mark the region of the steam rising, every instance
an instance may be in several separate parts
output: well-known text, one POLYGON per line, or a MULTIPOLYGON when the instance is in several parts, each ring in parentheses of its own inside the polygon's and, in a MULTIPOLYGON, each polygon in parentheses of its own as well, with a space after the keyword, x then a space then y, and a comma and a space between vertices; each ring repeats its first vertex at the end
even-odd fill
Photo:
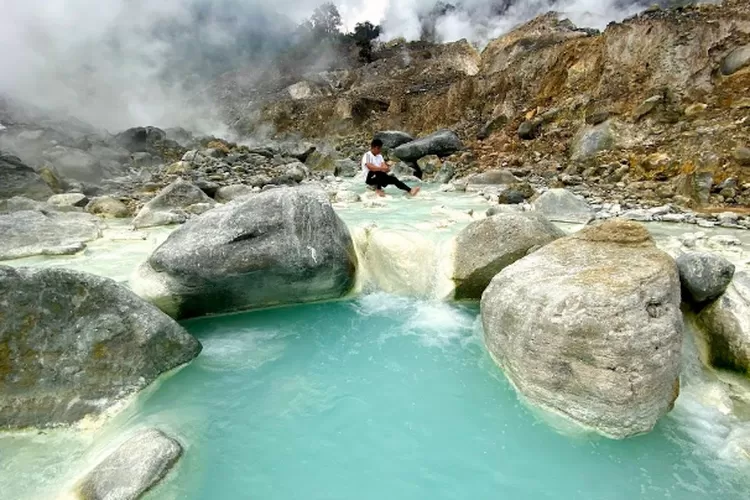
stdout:
MULTIPOLYGON (((199 132, 222 132, 221 119, 209 93, 199 92, 224 71, 241 68, 261 69, 270 65, 274 55, 288 46, 295 28, 322 0, 278 0, 270 3, 257 0, 46 0, 5 1, 0 28, 0 93, 46 108, 65 112, 102 128, 117 131, 134 125, 183 126, 199 132)), ((434 27, 438 40, 449 41, 466 38, 480 46, 514 26, 550 9, 559 10, 579 25, 602 27, 609 21, 620 19, 643 7, 632 0, 462 0, 455 10, 437 18, 434 27)), ((367 20, 382 24, 385 38, 403 37, 416 40, 421 34, 422 20, 435 8, 435 0, 375 0, 338 0, 345 29, 351 29, 356 22, 367 20)))

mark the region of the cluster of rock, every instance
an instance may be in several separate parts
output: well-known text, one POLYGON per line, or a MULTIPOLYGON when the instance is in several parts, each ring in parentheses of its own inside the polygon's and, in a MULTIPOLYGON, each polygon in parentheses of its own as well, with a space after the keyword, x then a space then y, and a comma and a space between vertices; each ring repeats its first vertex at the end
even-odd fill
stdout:
POLYGON ((481 312, 487 349, 525 400, 610 438, 624 438, 650 431, 661 417, 670 411, 678 395, 683 324, 681 304, 694 310, 708 349, 707 363, 715 367, 750 373, 750 280, 744 271, 735 274, 734 265, 719 255, 692 251, 678 256, 676 260, 657 248, 647 230, 640 223, 619 218, 593 221, 593 211, 565 211, 569 204, 584 201, 563 190, 551 190, 538 197, 528 210, 491 211, 486 219, 472 223, 456 236, 453 258, 454 297, 458 299, 481 299, 481 312), (591 224, 567 237, 545 219, 545 208, 554 219, 556 205, 566 221, 570 214, 587 216, 591 224))
POLYGON ((582 186, 549 187, 559 185, 536 175, 531 175, 525 170, 496 169, 455 179, 443 184, 441 189, 445 191, 460 191, 475 192, 492 202, 501 205, 519 205, 519 209, 539 209, 555 222, 585 223, 592 219, 605 219, 618 218, 642 222, 662 222, 692 224, 702 228, 720 227, 735 229, 750 229, 750 215, 729 210, 705 212, 688 208, 684 205, 670 203, 659 205, 634 200, 618 202, 617 197, 611 198, 594 195, 592 191, 582 186))
MULTIPOLYGON (((142 297, 108 279, 70 270, 0 267, 0 430, 73 424, 100 415, 154 381, 162 373, 189 362, 199 354, 202 345, 166 314, 141 298, 145 297, 174 316, 180 318, 343 297, 353 288, 358 262, 349 231, 333 210, 326 192, 311 187, 281 188, 234 200, 220 207, 200 189, 185 181, 176 181, 145 206, 135 221, 143 227, 164 222, 180 222, 185 212, 207 212, 176 230, 150 257, 132 285, 142 297)), ((129 439, 80 481, 73 492, 80 498, 137 498, 164 477, 183 452, 180 443, 152 428, 129 439)), ((87 213, 22 210, 9 214, 27 225, 53 222, 36 222, 35 218, 79 217, 94 218, 87 213)), ((81 224, 81 237, 85 237, 86 224, 81 224)))

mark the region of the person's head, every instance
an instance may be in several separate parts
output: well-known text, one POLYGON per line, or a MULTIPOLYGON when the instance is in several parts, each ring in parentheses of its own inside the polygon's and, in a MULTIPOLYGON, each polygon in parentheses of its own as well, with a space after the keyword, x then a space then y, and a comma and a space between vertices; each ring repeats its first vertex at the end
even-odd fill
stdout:
POLYGON ((372 140, 371 145, 371 149, 372 153, 377 155, 381 153, 383 144, 381 140, 376 138, 372 140))

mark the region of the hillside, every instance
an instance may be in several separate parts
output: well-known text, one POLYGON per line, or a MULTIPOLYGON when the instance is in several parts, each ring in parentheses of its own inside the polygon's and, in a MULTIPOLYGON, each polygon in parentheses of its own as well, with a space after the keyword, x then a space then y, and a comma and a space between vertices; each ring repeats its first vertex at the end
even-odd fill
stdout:
POLYGON ((721 5, 686 6, 667 10, 652 8, 621 23, 612 23, 602 32, 578 28, 552 13, 536 18, 491 43, 480 53, 464 40, 449 44, 391 42, 377 48, 373 63, 349 69, 309 74, 294 83, 272 72, 245 85, 241 77, 223 78, 212 88, 232 122, 245 135, 269 129, 279 136, 301 136, 332 144, 353 155, 377 129, 400 129, 420 135, 446 127, 458 131, 468 149, 455 159, 459 174, 508 166, 520 172, 542 176, 548 183, 575 186, 612 199, 633 196, 658 203, 750 205, 750 191, 741 187, 750 181, 750 123, 747 119, 750 103, 750 6, 742 0, 727 0, 721 5), (710 177, 713 190, 709 199, 705 181, 710 177))

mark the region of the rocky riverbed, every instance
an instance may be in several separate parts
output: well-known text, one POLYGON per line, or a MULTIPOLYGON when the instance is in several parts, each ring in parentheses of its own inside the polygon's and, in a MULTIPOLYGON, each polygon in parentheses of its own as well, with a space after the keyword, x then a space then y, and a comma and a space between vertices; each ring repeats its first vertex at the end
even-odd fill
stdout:
MULTIPOLYGON (((345 297, 379 290, 432 300, 481 299, 486 345, 524 399, 563 420, 608 436, 621 438, 647 431, 679 401, 682 365, 703 362, 701 387, 690 383, 687 396, 726 414, 740 427, 749 393, 737 374, 748 370, 745 318, 749 234, 737 227, 699 227, 687 223, 637 222, 616 218, 596 219, 597 210, 573 193, 550 190, 528 204, 500 205, 489 195, 504 185, 467 183, 458 191, 431 184, 415 199, 395 193, 379 199, 356 179, 331 179, 252 193, 184 219, 188 222, 139 229, 132 226, 137 219, 110 219, 89 215, 100 232, 77 251, 45 252, 5 261, 2 308, 12 321, 3 328, 7 388, 34 387, 40 411, 3 411, 5 426, 15 428, 74 421, 113 409, 142 384, 129 381, 116 367, 117 352, 142 353, 151 378, 189 360, 201 348, 166 316, 134 295, 127 287, 171 316, 183 317, 262 307, 287 301, 295 303, 345 297), (62 322, 58 310, 66 312, 77 329, 109 333, 79 344, 80 354, 63 360, 52 345, 41 349, 34 336, 43 336, 46 321, 62 322), (76 373, 80 380, 64 390, 83 397, 82 387, 96 387, 96 410, 73 407, 59 400, 61 387, 39 385, 33 380, 47 380, 49 369, 76 373), (78 297, 44 292, 35 304, 24 299, 23 287, 35 287, 33 280, 79 290, 78 297), (524 352, 548 345, 551 366, 523 367, 524 352), (567 316, 554 344, 539 339, 540 332, 554 332, 562 313, 567 316), (608 307, 615 319, 626 309, 633 317, 619 327, 603 313, 608 307), (279 296, 263 292, 280 280, 290 288, 279 296), (699 347, 686 354, 682 345, 685 334, 699 347), (91 329, 75 319, 80 315, 103 326, 91 329), (150 332, 129 340, 128 334, 147 326, 150 332), (89 273, 116 278, 122 285, 97 278, 89 273), (305 276, 305 286, 295 286, 294 276, 305 276), (114 325, 122 321, 131 326, 119 333, 114 325), (65 414, 42 409, 67 407, 65 414), (122 301, 105 298, 112 293, 122 295, 122 301), (240 287, 240 276, 255 277, 240 287), (699 325, 685 333, 684 322, 699 325), (51 400, 42 393, 51 390, 58 394, 51 400), (659 363, 647 348, 659 353, 659 363), (552 277, 561 284, 547 286, 552 277)), ((122 472, 99 474, 96 469, 76 486, 83 495, 124 484, 136 495, 161 478, 181 454, 166 435, 164 444, 142 448, 137 437, 121 446, 142 449, 148 468, 132 476, 120 449, 106 461, 123 464, 122 472)), ((11 212, 6 218, 21 214, 85 216, 77 210, 58 212, 45 207, 11 212)), ((160 209, 177 210, 185 198, 164 196, 160 209)), ((738 434, 721 446, 745 447, 738 434)), ((539 351, 537 362, 548 356, 539 351)))
MULTIPOLYGON (((564 434, 595 434, 620 441, 654 433, 666 420, 679 422, 731 467, 745 467, 750 448, 750 254, 748 98, 750 13, 743 1, 727 0, 723 4, 649 10, 599 32, 578 28, 550 13, 492 40, 481 54, 464 41, 447 44, 417 44, 395 41, 377 47, 372 61, 339 74, 308 75, 290 87, 284 78, 261 83, 272 91, 238 110, 242 88, 221 89, 231 78, 216 82, 223 114, 233 122, 232 138, 196 135, 180 128, 136 127, 113 133, 0 96, 0 431, 0 443, 26 442, 31 466, 47 444, 77 450, 70 464, 58 454, 49 488, 79 498, 139 498, 190 460, 191 441, 148 420, 131 428, 145 396, 201 355, 203 346, 179 321, 267 308, 343 300, 383 293, 433 304, 474 304, 481 323, 481 348, 492 368, 543 421, 564 434), (392 172, 423 191, 414 199, 395 192, 381 199, 363 185, 359 160, 372 137, 382 138, 392 172), (710 422, 703 442, 695 422, 710 422), (273 136, 259 132, 260 125, 272 126, 273 136)), ((26 466, 0 464, 0 485, 26 475, 26 466)))

